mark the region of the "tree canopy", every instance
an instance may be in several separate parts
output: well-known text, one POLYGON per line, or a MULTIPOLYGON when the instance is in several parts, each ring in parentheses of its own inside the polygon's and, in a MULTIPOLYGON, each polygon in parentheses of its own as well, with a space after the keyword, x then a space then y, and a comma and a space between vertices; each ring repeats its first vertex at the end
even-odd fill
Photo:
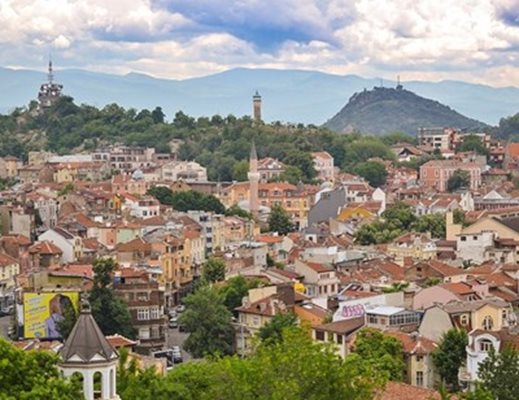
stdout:
POLYGON ((383 375, 389 380, 402 381, 405 365, 402 344, 396 338, 385 335, 378 330, 370 328, 363 328, 357 335, 354 346, 353 352, 361 358, 365 364, 370 366, 374 370, 383 375))
POLYGON ((468 343, 467 333, 463 330, 451 329, 444 334, 438 347, 433 353, 433 362, 440 376, 447 386, 448 390, 457 391, 459 387, 458 376, 459 369, 466 360, 466 347, 468 343))
POLYGON ((290 216, 287 212, 282 206, 278 204, 274 204, 271 209, 271 211, 268 220, 268 224, 270 232, 276 232, 281 235, 285 235, 290 232, 294 231, 295 227, 290 216))
POLYGON ((498 353, 493 348, 489 351, 488 356, 479 366, 478 375, 481 382, 481 388, 491 394, 493 399, 506 400, 513 400, 517 399, 519 391, 519 354, 512 346, 507 345, 498 353))
POLYGON ((66 380, 62 378, 57 368, 58 355, 49 351, 26 351, 20 350, 4 340, 0 337, 0 374, 1 378, 0 393, 0 399, 5 400, 45 400, 49 399, 72 400, 78 400, 81 396, 80 387, 77 382, 66 380))
POLYGON ((225 274, 226 266, 223 260, 218 258, 211 257, 203 264, 202 269, 202 277, 207 283, 212 283, 225 280, 225 274))
POLYGON ((457 190, 462 188, 466 188, 470 187, 470 175, 468 171, 460 170, 455 170, 447 182, 447 189, 449 192, 453 192, 457 190))
POLYGON ((402 202, 398 202, 387 208, 381 217, 370 223, 362 225, 355 233, 355 239, 357 243, 364 245, 386 243, 390 242, 405 233, 411 231, 422 233, 429 232, 433 238, 441 238, 445 237, 445 216, 442 214, 427 214, 419 217, 415 216, 411 207, 402 202))
POLYGON ((125 378, 119 380, 118 390, 123 400, 137 400, 148 398, 159 400, 173 399, 186 400, 324 400, 332 399, 357 400, 372 400, 375 390, 383 384, 385 378, 365 366, 360 358, 356 357, 343 360, 328 346, 314 343, 308 334, 300 329, 295 328, 284 330, 283 339, 274 343, 260 344, 252 354, 246 358, 232 357, 214 357, 194 363, 186 363, 175 368, 163 378, 150 372, 142 373, 135 369, 128 371, 128 367, 123 367, 125 378))
POLYGON ((169 188, 162 186, 154 186, 148 190, 148 194, 154 197, 162 204, 172 206, 175 210, 185 212, 191 210, 196 210, 211 211, 222 215, 225 211, 225 207, 223 205, 215 196, 191 190, 186 191, 174 192, 169 188))
POLYGON ((135 338, 136 334, 126 302, 122 299, 116 296, 111 286, 113 274, 117 264, 112 258, 100 259, 95 260, 93 265, 94 277, 94 285, 89 295, 89 300, 93 316, 100 328, 102 332, 106 335, 120 334, 129 338, 135 338))
POLYGON ((367 161, 357 165, 353 170, 356 174, 366 179, 371 186, 375 187, 379 187, 385 184, 387 177, 388 173, 385 167, 382 163, 375 161, 367 161))
POLYGON ((223 355, 232 354, 233 350, 232 346, 234 330, 231 324, 232 315, 225 305, 223 297, 216 288, 206 285, 200 287, 196 291, 185 298, 186 310, 179 318, 179 322, 183 325, 190 334, 184 344, 184 348, 197 358, 205 356, 218 354, 223 355))

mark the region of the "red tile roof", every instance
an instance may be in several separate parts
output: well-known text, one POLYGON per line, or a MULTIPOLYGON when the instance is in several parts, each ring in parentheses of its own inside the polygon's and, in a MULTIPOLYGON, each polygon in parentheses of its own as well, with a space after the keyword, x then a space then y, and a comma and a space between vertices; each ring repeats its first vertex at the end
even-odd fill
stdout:
POLYGON ((29 249, 29 253, 33 254, 40 253, 38 254, 53 255, 58 255, 63 253, 63 252, 60 248, 49 241, 42 241, 36 243, 32 246, 29 249))
POLYGON ((436 391, 431 389, 421 388, 398 382, 389 381, 381 391, 375 396, 375 400, 440 400, 441 398, 440 394, 436 391))
POLYGON ((431 340, 416 334, 410 334, 402 332, 396 331, 388 331, 383 334, 396 338, 402 343, 404 352, 408 354, 428 354, 432 352, 436 347, 436 343, 431 340))

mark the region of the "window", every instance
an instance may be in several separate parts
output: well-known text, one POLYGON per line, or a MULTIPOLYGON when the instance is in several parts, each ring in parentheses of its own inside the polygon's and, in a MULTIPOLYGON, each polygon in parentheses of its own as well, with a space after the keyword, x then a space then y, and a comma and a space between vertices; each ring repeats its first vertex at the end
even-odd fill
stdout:
POLYGON ((464 314, 460 316, 460 324, 463 326, 467 326, 468 324, 468 316, 465 314, 464 314))
POLYGON ((324 341, 325 339, 325 335, 323 331, 315 331, 315 336, 316 340, 320 341, 324 341))
POLYGON ((477 241, 478 240, 478 236, 473 236, 473 240, 477 241))
POLYGON ((343 342, 343 335, 337 334, 336 337, 337 341, 336 339, 337 344, 342 344, 343 342))
POLYGON ((485 316, 484 320, 483 321, 483 329, 486 330, 491 330, 493 327, 493 320, 491 316, 485 316))
POLYGON ((141 321, 144 320, 149 320, 150 318, 150 314, 149 309, 145 308, 141 308, 137 310, 137 320, 141 321))
POLYGON ((372 315, 368 315, 368 323, 373 324, 377 324, 378 322, 378 320, 376 316, 372 315))
POLYGON ((486 339, 482 339, 479 343, 479 350, 482 352, 489 352, 493 347, 492 343, 490 340, 486 339))
POLYGON ((506 323, 508 318, 508 311, 509 310, 506 309, 502 310, 502 319, 503 323, 506 323))
POLYGON ((253 324, 254 326, 258 326, 260 323, 260 318, 258 316, 254 316, 253 319, 253 324))
POLYGON ((424 380, 423 371, 417 371, 416 374, 416 386, 421 387, 425 386, 424 385, 424 380))
POLYGON ((466 241, 466 236, 461 236, 460 240, 462 241, 466 241))
POLYGON ((423 360, 423 356, 421 355, 417 355, 416 358, 416 362, 422 362, 423 360))
POLYGON ((139 331, 139 339, 144 340, 149 339, 150 337, 150 331, 148 327, 144 328, 140 328, 139 331))
POLYGON ((154 307, 152 308, 151 309, 151 319, 159 319, 160 317, 160 309, 158 307, 154 307))

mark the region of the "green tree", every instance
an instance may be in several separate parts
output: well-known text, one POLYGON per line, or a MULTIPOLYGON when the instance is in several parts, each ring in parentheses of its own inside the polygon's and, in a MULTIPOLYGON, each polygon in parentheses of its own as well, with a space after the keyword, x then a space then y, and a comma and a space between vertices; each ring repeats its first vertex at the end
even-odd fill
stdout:
POLYGON ((281 235, 285 235, 290 232, 294 231, 295 228, 290 216, 287 212, 282 206, 278 204, 274 204, 271 209, 271 211, 268 220, 269 230, 272 232, 276 232, 281 235))
POLYGON ((417 232, 430 232, 433 238, 444 238, 446 233, 446 228, 445 215, 437 213, 435 214, 427 214, 420 217, 413 222, 410 227, 413 230, 417 232))
POLYGON ((302 171, 297 167, 292 165, 288 165, 283 172, 282 172, 277 180, 281 182, 287 182, 291 184, 296 185, 303 181, 304 179, 302 171))
POLYGON ((453 192, 461 188, 468 188, 470 185, 470 175, 468 171, 461 170, 457 169, 459 170, 454 171, 452 175, 447 182, 447 189, 449 192, 453 192))
POLYGON ((367 180, 370 185, 374 187, 379 187, 385 184, 387 177, 388 173, 384 165, 379 162, 373 161, 367 161, 357 165, 353 170, 354 173, 362 177, 367 180))
POLYGON ((283 160, 285 164, 296 167, 300 170, 303 176, 303 180, 306 182, 311 182, 317 175, 317 171, 315 170, 314 163, 312 156, 308 153, 294 150, 288 152, 286 156, 283 160))
POLYGON ((111 285, 113 274, 118 264, 112 259, 108 258, 104 259, 98 258, 93 262, 94 280, 94 284, 89 296, 89 300, 93 316, 102 331, 106 335, 112 335, 118 333, 129 338, 135 338, 135 330, 132 325, 131 318, 127 305, 124 300, 115 295, 111 285))
POLYGON ((160 124, 164 123, 165 119, 165 115, 163 112, 162 108, 157 106, 151 113, 151 117, 153 121, 153 123, 157 124, 161 123, 160 124))
POLYGON ((1 378, 0 393, 0 399, 5 400, 44 400, 48 399, 71 400, 75 400, 81 398, 81 388, 77 382, 63 379, 57 368, 58 356, 52 352, 44 351, 21 351, 0 337, 0 374, 1 378))
POLYGON ((233 170, 233 180, 240 181, 247 181, 248 179, 249 166, 249 162, 245 160, 244 160, 234 163, 233 170))
POLYGON ((489 351, 488 356, 479 366, 478 375, 481 382, 482 389, 492 394, 492 399, 507 400, 513 400, 517 399, 519 391, 519 354, 511 345, 507 345, 498 354, 493 348, 489 351))
POLYGON ((211 257, 203 264, 202 269, 202 277, 207 283, 212 283, 225 280, 225 274, 226 266, 223 260, 218 258, 211 257))
POLYGON ((250 279, 246 279, 240 275, 238 276, 232 277, 226 281, 224 285, 220 287, 220 292, 224 299, 224 303, 228 310, 232 312, 238 307, 242 305, 242 299, 247 296, 249 289, 260 287, 262 283, 258 278, 250 279))
POLYGON ((250 220, 253 219, 252 214, 243 209, 236 204, 234 204, 225 211, 225 215, 228 216, 236 216, 250 220))
POLYGON ((383 333, 375 329, 369 328, 363 328, 357 335, 353 351, 368 365, 374 370, 381 374, 385 375, 388 380, 402 381, 405 366, 402 343, 393 337, 384 335, 383 333))
POLYGON ((67 182, 63 187, 63 188, 58 191, 58 196, 63 196, 72 193, 74 190, 74 184, 71 182, 67 182))
POLYGON ((234 332, 231 322, 232 315, 225 305, 223 297, 216 289, 209 286, 203 286, 194 293, 185 298, 186 310, 179 318, 179 322, 191 333, 185 342, 184 348, 197 358, 209 355, 219 354, 223 355, 232 353, 233 336, 234 332))
POLYGON ((466 360, 466 347, 468 343, 467 333, 463 330, 451 329, 444 334, 438 347, 433 353, 433 362, 442 380, 451 391, 457 391, 459 387, 458 378, 459 369, 466 360))
POLYGON ((225 208, 221 202, 214 196, 190 190, 173 193, 172 190, 166 187, 156 186, 149 189, 147 193, 157 199, 161 204, 168 205, 179 211, 185 212, 191 210, 196 210, 211 211, 222 215, 225 211, 225 208))
POLYGON ((469 135, 464 137, 463 143, 459 146, 458 151, 463 152, 473 151, 481 155, 488 155, 488 151, 483 144, 482 139, 475 135, 469 135))
POLYGON ((277 343, 283 339, 283 333, 285 329, 292 328, 297 326, 297 319, 296 315, 290 312, 284 313, 279 313, 274 316, 270 321, 261 327, 258 333, 258 336, 262 342, 267 343, 277 343))

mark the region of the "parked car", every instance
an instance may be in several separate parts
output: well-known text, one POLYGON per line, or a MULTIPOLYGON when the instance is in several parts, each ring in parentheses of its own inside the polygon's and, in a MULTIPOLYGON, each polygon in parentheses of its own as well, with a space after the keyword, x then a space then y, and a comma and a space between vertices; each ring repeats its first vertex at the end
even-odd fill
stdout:
POLYGON ((181 350, 180 346, 172 346, 171 349, 174 352, 181 352, 181 350))
POLYGON ((169 320, 168 327, 172 329, 177 328, 179 326, 178 323, 177 319, 178 318, 174 317, 169 320))
POLYGON ((185 326, 181 324, 178 325, 179 332, 188 332, 185 326))
POLYGON ((2 307, 0 310, 0 316, 4 316, 13 314, 14 312, 14 307, 13 305, 9 305, 9 306, 2 307))
POLYGON ((185 306, 181 304, 177 306, 176 309, 177 313, 181 313, 185 311, 185 306))
POLYGON ((176 310, 170 310, 168 314, 170 318, 172 318, 177 317, 177 313, 176 310))

